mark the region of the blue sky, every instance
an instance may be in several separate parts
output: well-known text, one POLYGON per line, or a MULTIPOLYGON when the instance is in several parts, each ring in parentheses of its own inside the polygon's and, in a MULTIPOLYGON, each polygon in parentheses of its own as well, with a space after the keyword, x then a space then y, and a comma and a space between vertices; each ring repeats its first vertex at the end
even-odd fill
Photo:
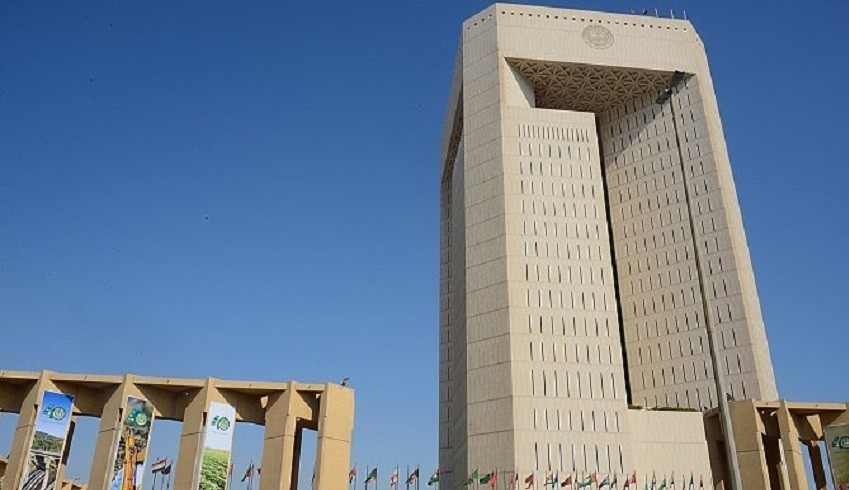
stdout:
MULTIPOLYGON (((354 457, 361 467, 379 462, 388 478, 389 466, 422 463, 424 474, 433 470, 437 456, 438 139, 461 21, 487 5, 483 1, 267 2, 50 2, 5 0, 0 15, 0 333, 0 368, 243 379, 325 381, 350 376, 358 393, 354 457)), ((849 377, 845 376, 846 223, 849 168, 845 151, 847 99, 841 95, 849 70, 840 40, 849 5, 837 0, 750 2, 714 1, 644 2, 578 0, 545 4, 623 12, 647 8, 686 10, 707 45, 745 222, 781 395, 796 400, 840 400, 849 392, 849 377)), ((85 420, 72 447, 69 475, 86 479, 85 456, 97 424, 85 420)), ((240 425, 235 433, 237 468, 257 456, 261 431, 240 425)), ((176 454, 177 424, 154 429, 153 452, 165 457, 176 454)), ((7 451, 13 417, 0 414, 0 454, 7 451)))

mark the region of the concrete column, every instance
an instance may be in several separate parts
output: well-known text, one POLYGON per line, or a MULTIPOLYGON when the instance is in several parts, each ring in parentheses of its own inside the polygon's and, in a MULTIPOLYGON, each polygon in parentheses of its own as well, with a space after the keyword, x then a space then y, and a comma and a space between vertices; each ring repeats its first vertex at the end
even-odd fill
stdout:
POLYGON ((808 484, 804 464, 804 460, 801 449, 798 430, 787 405, 786 401, 781 400, 777 416, 783 450, 783 454, 787 475, 787 480, 786 484, 783 488, 795 490, 808 490, 808 484))
POLYGON ((65 442, 63 453, 61 457, 60 463, 57 469, 56 481, 58 486, 60 486, 63 480, 67 465, 76 424, 77 416, 72 416, 67 436, 65 442))
POLYGON ((811 466, 816 490, 828 490, 828 486, 826 474, 823 462, 822 451, 818 441, 811 441, 808 446, 809 456, 810 454, 811 466))
POLYGON ((224 401, 220 394, 214 385, 214 381, 210 377, 202 389, 192 395, 183 414, 183 423, 174 478, 174 488, 197 489, 199 484, 199 473, 204 441, 204 431, 207 423, 209 407, 212 401, 224 401))
POLYGON ((729 403, 729 409, 733 425, 733 437, 736 443, 737 456, 742 484, 742 489, 735 490, 761 489, 770 489, 767 474, 766 457, 762 442, 763 427, 756 406, 752 400, 743 400, 729 403))
POLYGON ((295 490, 297 483, 297 475, 293 470, 293 466, 297 467, 297 463, 293 460, 300 450, 296 451, 296 438, 298 427, 298 420, 302 418, 307 419, 311 418, 311 409, 301 395, 297 392, 293 383, 289 383, 287 389, 283 392, 269 394, 265 414, 265 435, 262 460, 262 473, 259 490, 295 490))
POLYGON ((327 384, 320 400, 316 462, 316 475, 315 490, 335 490, 346 487, 350 461, 350 450, 354 416, 353 410, 354 404, 353 390, 333 384, 327 384))
POLYGON ((48 375, 44 372, 38 381, 28 389, 21 407, 17 424, 14 434, 2 486, 2 488, 16 489, 20 487, 27 462, 29 447, 33 436, 34 428, 40 410, 41 396, 44 389, 45 380, 48 375))
POLYGON ((133 375, 125 375, 121 385, 116 386, 104 405, 101 415, 101 423, 95 445, 94 455, 90 472, 88 490, 108 490, 113 476, 115 462, 114 458, 118 447, 123 419, 128 395, 133 385, 133 375))

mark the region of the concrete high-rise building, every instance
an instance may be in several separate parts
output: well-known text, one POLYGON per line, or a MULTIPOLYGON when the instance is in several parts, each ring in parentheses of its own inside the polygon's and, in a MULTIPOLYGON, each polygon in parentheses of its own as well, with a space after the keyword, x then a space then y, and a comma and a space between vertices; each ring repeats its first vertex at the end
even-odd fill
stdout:
POLYGON ((639 410, 633 406, 687 408, 703 411, 717 406, 720 398, 777 400, 774 376, 742 220, 704 46, 690 22, 686 20, 501 4, 496 4, 463 22, 441 149, 440 372, 440 464, 444 488, 456 488, 473 470, 514 469, 519 472, 606 472, 610 474, 692 472, 710 475, 702 414, 639 410))

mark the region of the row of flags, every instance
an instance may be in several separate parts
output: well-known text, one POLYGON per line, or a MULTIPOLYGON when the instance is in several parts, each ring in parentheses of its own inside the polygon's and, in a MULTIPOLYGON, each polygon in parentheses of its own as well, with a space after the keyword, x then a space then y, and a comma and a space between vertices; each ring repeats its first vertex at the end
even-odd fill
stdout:
MULTIPOLYGON (((602 475, 596 472, 580 477, 576 474, 571 472, 561 480, 560 472, 549 472, 542 483, 544 487, 558 488, 583 489, 588 487, 599 489, 607 488, 613 490, 619 488, 618 474, 602 475)), ((496 488, 500 473, 496 470, 483 474, 476 468, 461 485, 466 486, 476 486, 485 485, 491 488, 496 488)), ((650 480, 645 475, 643 490, 674 490, 676 486, 674 471, 667 480, 665 475, 659 482, 654 472, 650 480)), ((689 479, 684 479, 682 490, 704 490, 704 481, 701 475, 696 488, 695 474, 691 473, 689 479)), ((640 490, 636 471, 626 476, 622 484, 622 490, 640 490)), ((521 476, 519 472, 512 472, 506 487, 511 490, 519 488, 521 476)), ((524 489, 531 489, 536 487, 536 474, 532 471, 528 476, 521 480, 524 489)), ((366 485, 377 482, 378 476, 378 466, 368 471, 364 481, 366 485)), ((397 466, 392 472, 389 479, 389 487, 396 487, 399 482, 399 470, 397 466)), ((419 482, 419 467, 407 476, 405 483, 408 485, 419 482)), ((439 485, 439 469, 436 469, 428 481, 428 486, 439 485)), ((349 471, 349 484, 356 483, 358 470, 356 465, 349 471)))
MULTIPOLYGON (((587 476, 579 478, 577 474, 569 473, 561 482, 559 472, 551 472, 544 478, 543 487, 560 488, 567 487, 581 489, 588 487, 617 489, 619 484, 617 475, 613 474, 612 479, 609 474, 603 477, 595 472, 587 476)), ((486 485, 494 489, 498 480, 498 472, 494 471, 481 475, 477 469, 463 482, 463 486, 478 485, 486 485)), ((673 490, 675 486, 675 477, 673 472, 668 481, 665 476, 659 483, 654 473, 650 483, 646 475, 644 490, 673 490)), ((626 477, 622 489, 639 490, 636 471, 626 477)), ((532 471, 523 481, 525 490, 534 488, 536 483, 535 479, 536 475, 532 471)), ((520 476, 519 472, 513 472, 507 485, 509 489, 516 489, 519 483, 520 476)), ((685 479, 686 490, 695 490, 695 484, 694 474, 691 473, 688 483, 685 479)), ((704 490, 704 482, 701 475, 698 485, 699 490, 704 490)))
MULTIPOLYGON (((378 474, 378 466, 368 471, 367 469, 367 475, 363 483, 368 484, 377 482, 378 474)), ((406 477, 405 484, 408 485, 418 483, 420 479, 420 472, 419 468, 417 468, 406 477)), ((397 486, 399 482, 399 469, 396 467, 390 476, 389 485, 391 487, 397 486)), ((432 476, 427 480, 427 485, 432 486, 439 483, 439 469, 436 469, 432 476)), ((349 472, 349 484, 355 483, 358 472, 358 467, 355 465, 349 472)))

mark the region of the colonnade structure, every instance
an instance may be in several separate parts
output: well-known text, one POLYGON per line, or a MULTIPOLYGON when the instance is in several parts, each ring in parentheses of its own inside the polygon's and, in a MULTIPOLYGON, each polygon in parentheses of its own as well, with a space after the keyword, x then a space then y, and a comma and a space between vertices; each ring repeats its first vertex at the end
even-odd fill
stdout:
MULTIPOLYGON (((804 450, 808 453, 815 489, 844 488, 837 481, 834 487, 829 486, 823 448, 839 443, 842 438, 828 437, 828 428, 843 428, 849 424, 849 403, 809 403, 785 401, 736 400, 729 402, 729 410, 732 421, 733 433, 743 489, 786 490, 806 490, 810 488, 805 467, 804 450)), ((713 409, 705 414, 705 426, 713 476, 718 488, 727 489, 728 473, 727 462, 724 456, 725 439, 720 428, 718 409, 713 409)), ((831 461, 832 465, 846 466, 845 459, 831 461)), ((843 450, 849 449, 845 441, 843 450)))
MULTIPOLYGON (((225 407, 233 413, 235 421, 265 426, 259 490, 289 490, 297 488, 302 435, 304 429, 317 431, 314 489, 333 490, 347 487, 354 408, 354 394, 351 388, 330 383, 234 381, 215 379, 184 379, 139 376, 130 374, 119 376, 56 373, 50 371, 34 372, 0 371, 0 412, 20 414, 1 484, 3 489, 18 489, 27 475, 27 464, 32 452, 37 420, 51 408, 41 406, 46 394, 65 395, 72 405, 70 425, 61 455, 50 476, 57 482, 63 481, 74 425, 78 417, 99 417, 100 422, 88 484, 88 490, 107 490, 113 481, 124 446, 121 433, 136 402, 151 407, 153 418, 183 422, 174 475, 174 490, 195 489, 199 487, 200 469, 212 407, 225 407)), ((229 428, 233 421, 227 421, 221 428, 229 428)), ((147 418, 142 416, 138 421, 143 425, 147 418)))

